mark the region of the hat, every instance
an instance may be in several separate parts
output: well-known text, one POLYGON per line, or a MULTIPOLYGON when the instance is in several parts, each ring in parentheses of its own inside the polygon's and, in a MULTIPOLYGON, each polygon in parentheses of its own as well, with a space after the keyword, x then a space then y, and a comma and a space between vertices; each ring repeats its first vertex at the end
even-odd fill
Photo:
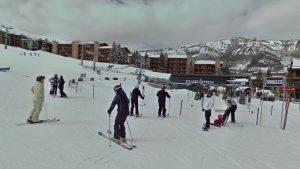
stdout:
POLYGON ((46 78, 45 77, 45 76, 40 75, 36 77, 36 81, 40 81, 46 78))
POLYGON ((166 86, 164 85, 162 85, 162 89, 166 89, 166 86))
POLYGON ((139 88, 139 85, 136 85, 135 88, 139 88))
POLYGON ((122 89, 121 85, 116 85, 114 88, 115 93, 116 92, 121 89, 122 89))

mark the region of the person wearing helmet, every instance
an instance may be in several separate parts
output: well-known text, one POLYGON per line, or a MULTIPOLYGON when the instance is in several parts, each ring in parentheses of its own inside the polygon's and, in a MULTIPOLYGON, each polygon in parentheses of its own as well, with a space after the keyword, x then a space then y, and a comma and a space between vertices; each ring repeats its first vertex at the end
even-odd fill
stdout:
POLYGON ((208 130, 210 127, 210 123, 211 111, 214 106, 215 102, 214 94, 212 93, 208 93, 207 96, 207 102, 206 100, 205 105, 202 109, 202 111, 206 112, 205 113, 205 116, 206 122, 204 126, 201 128, 204 130, 208 130))
POLYGON ((31 91, 33 94, 33 99, 32 97, 33 103, 33 108, 28 119, 27 118, 27 123, 34 123, 39 122, 39 115, 42 109, 43 104, 44 100, 44 82, 45 76, 37 76, 36 78, 36 82, 31 89, 31 91))
POLYGON ((165 91, 166 87, 164 86, 162 86, 161 90, 157 92, 158 102, 159 104, 158 115, 160 118, 162 112, 163 117, 166 117, 166 109, 165 107, 166 97, 170 98, 171 97, 168 92, 165 91))
POLYGON ((114 90, 116 94, 112 102, 110 107, 107 112, 108 112, 109 116, 110 116, 116 104, 118 106, 117 113, 115 120, 114 129, 114 139, 126 139, 125 125, 124 124, 129 113, 129 100, 125 93, 122 89, 121 85, 116 85, 114 88, 114 90))
POLYGON ((137 84, 133 90, 132 89, 131 98, 131 103, 130 116, 133 116, 133 110, 135 106, 135 114, 137 118, 139 116, 138 103, 138 99, 139 95, 142 99, 144 99, 144 95, 143 97, 139 89, 139 87, 137 84))
POLYGON ((62 98, 66 98, 67 96, 64 91, 64 87, 65 81, 62 75, 61 75, 59 79, 59 83, 58 87, 60 92, 60 94, 62 98))

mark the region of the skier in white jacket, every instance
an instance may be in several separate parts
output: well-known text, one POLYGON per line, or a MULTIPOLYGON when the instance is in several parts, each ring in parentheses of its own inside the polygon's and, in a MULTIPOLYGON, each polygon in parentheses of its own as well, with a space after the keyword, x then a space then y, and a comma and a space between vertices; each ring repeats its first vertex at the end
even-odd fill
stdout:
POLYGON ((44 100, 44 82, 45 76, 37 76, 36 78, 36 82, 31 89, 31 91, 33 94, 33 99, 32 97, 33 103, 33 108, 28 119, 27 120, 28 123, 34 123, 39 122, 39 115, 42 109, 44 100))
POLYGON ((203 129, 207 130, 208 129, 210 128, 210 123, 211 111, 214 106, 215 102, 215 97, 214 93, 210 93, 212 94, 207 94, 207 96, 208 100, 207 100, 205 105, 202 109, 202 111, 206 112, 205 113, 205 116, 206 122, 204 126, 203 125, 203 129))

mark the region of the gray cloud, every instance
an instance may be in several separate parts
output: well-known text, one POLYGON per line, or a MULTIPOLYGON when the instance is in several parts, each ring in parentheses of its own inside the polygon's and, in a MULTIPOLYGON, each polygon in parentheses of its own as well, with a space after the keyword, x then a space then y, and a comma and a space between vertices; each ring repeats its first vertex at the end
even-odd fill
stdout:
POLYGON ((133 0, 91 0, 87 1, 77 0, 54 0, 50 1, 30 0, 0 0, 0 24, 7 24, 13 26, 17 32, 22 32, 52 39, 68 41, 77 40, 85 40, 89 41, 98 40, 102 42, 112 43, 113 41, 128 46, 131 50, 138 49, 157 48, 175 46, 182 44, 193 44, 202 42, 211 41, 240 36, 251 38, 264 39, 300 39, 300 23, 298 19, 300 15, 299 9, 300 5, 300 1, 296 0, 253 0, 249 1, 233 0, 133 0))

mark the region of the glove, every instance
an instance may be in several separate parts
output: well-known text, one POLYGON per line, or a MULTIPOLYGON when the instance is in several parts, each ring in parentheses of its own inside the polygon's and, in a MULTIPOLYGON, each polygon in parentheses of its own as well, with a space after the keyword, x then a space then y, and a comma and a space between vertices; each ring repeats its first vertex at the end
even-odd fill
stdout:
POLYGON ((110 117, 111 113, 110 111, 106 112, 109 114, 110 117))
POLYGON ((203 109, 202 107, 202 111, 205 111, 204 107, 203 109))

